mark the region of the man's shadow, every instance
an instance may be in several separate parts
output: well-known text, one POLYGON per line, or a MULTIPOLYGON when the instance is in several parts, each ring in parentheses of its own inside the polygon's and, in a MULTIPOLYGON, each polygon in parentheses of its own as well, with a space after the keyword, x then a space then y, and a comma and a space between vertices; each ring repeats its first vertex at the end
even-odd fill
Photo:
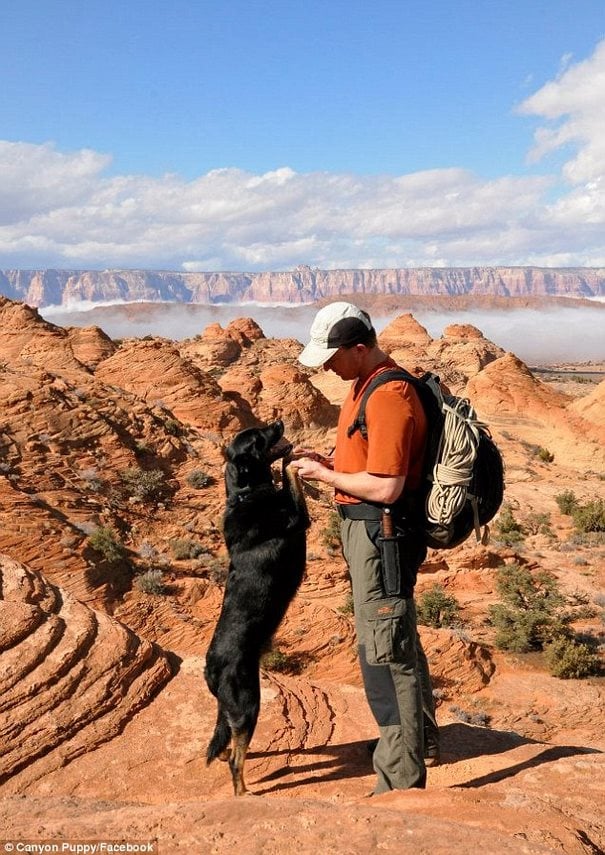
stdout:
MULTIPOLYGON (((482 756, 502 754, 524 745, 543 745, 544 749, 533 757, 505 768, 496 770, 456 786, 463 788, 474 788, 513 777, 524 770, 571 756, 600 753, 598 749, 582 746, 555 746, 511 732, 473 726, 463 723, 451 723, 440 728, 442 766, 482 756)), ((297 757, 315 755, 313 762, 282 767, 257 780, 256 784, 268 784, 264 789, 254 791, 259 795, 283 791, 306 784, 317 784, 360 777, 373 774, 372 759, 367 740, 301 749, 292 753, 286 749, 262 752, 249 752, 249 760, 293 754, 297 757)))

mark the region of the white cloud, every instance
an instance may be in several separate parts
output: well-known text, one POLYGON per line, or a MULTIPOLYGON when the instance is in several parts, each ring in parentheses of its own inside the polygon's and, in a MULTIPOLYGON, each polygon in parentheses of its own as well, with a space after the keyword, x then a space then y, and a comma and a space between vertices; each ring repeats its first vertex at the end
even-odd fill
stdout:
POLYGON ((591 57, 574 65, 569 65, 569 58, 565 57, 562 71, 556 79, 549 82, 520 105, 519 111, 524 114, 539 116, 554 124, 538 129, 535 136, 535 144, 530 153, 530 160, 536 161, 555 150, 571 144, 578 149, 564 167, 564 176, 572 185, 597 179, 605 174, 605 40, 599 43, 591 57))
POLYGON ((560 175, 506 176, 488 180, 459 168, 427 170, 401 176, 318 173, 300 174, 285 166, 260 175, 233 168, 216 169, 191 181, 172 173, 159 177, 105 174, 111 158, 89 150, 61 154, 54 146, 0 141, 0 267, 66 266, 71 267, 136 267, 205 270, 287 269, 302 263, 322 267, 354 267, 557 264, 602 266, 605 255, 605 42, 601 42, 589 58, 575 64, 570 56, 563 57, 559 75, 524 101, 519 110, 542 119, 531 154, 535 161, 560 148, 569 156, 560 175))

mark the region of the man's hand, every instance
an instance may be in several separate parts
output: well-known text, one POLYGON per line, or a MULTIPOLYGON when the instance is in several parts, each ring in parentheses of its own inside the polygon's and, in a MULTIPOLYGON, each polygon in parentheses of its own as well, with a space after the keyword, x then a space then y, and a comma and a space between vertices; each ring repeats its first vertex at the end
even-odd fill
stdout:
POLYGON ((295 461, 302 459, 308 459, 317 462, 330 469, 333 468, 333 455, 324 455, 313 450, 297 446, 292 451, 290 455, 291 459, 295 461))
POLYGON ((302 479, 320 481, 342 492, 365 501, 376 502, 382 504, 392 504, 401 494, 405 480, 405 476, 388 476, 376 475, 363 471, 355 473, 347 473, 337 472, 326 466, 319 460, 308 457, 303 457, 297 460, 293 460, 290 465, 295 468, 302 479))
POLYGON ((333 486, 334 484, 333 478, 334 474, 333 470, 322 461, 329 461, 320 454, 314 454, 314 457, 306 456, 293 460, 290 465, 293 468, 298 472, 299 476, 305 480, 313 480, 320 481, 333 486))

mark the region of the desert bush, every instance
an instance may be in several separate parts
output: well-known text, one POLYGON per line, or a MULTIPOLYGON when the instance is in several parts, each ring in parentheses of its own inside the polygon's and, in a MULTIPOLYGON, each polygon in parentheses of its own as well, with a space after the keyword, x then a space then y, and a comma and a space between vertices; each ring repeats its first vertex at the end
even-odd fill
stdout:
POLYGON ((329 553, 333 554, 341 549, 340 518, 337 512, 331 511, 329 516, 328 523, 321 533, 321 541, 329 553))
POLYGON ((138 554, 140 558, 146 561, 155 561, 158 556, 158 551, 153 545, 146 541, 143 541, 138 549, 138 554))
POLYGON ((204 547, 197 541, 185 538, 176 538, 170 542, 170 546, 173 557, 177 560, 195 559, 206 551, 204 547))
POLYGON ((187 483, 195 489, 202 489, 212 485, 216 482, 213 477, 201 470, 196 469, 187 476, 187 483))
POLYGON ((101 526, 91 533, 88 539, 88 543, 91 548, 102 555, 109 563, 117 563, 123 560, 126 556, 126 551, 124 546, 113 529, 107 526, 101 526))
POLYGON ((215 558, 208 567, 208 578, 220 587, 224 587, 225 586, 229 570, 228 564, 215 558))
POLYGON ((526 518, 523 524, 530 534, 539 534, 552 535, 550 513, 531 512, 526 518))
POLYGON ((494 531, 497 539, 505 545, 509 546, 513 546, 524 540, 524 531, 522 526, 515 518, 510 504, 504 504, 494 526, 494 531))
POLYGON ((452 705, 449 709, 452 714, 460 721, 477 726, 488 727, 491 720, 490 716, 484 711, 480 711, 470 712, 457 705, 452 705))
POLYGON ((576 507, 578 506, 578 501, 573 491, 567 490, 555 496, 555 500, 561 512, 566 515, 571 515, 576 507))
POLYGON ((102 489, 102 482, 96 467, 91 467, 80 470, 79 475, 80 479, 84 482, 87 488, 92 492, 100 492, 102 489))
POLYGON ((577 505, 572 512, 575 527, 578 531, 583 533, 600 532, 605 532, 605 501, 602 499, 597 499, 582 505, 577 505))
POLYGON ((276 647, 273 647, 261 655, 260 665, 264 670, 295 675, 299 674, 304 670, 306 663, 305 657, 298 654, 288 654, 276 647))
POLYGON ((339 612, 346 615, 352 615, 354 612, 354 603, 352 594, 348 594, 342 606, 338 608, 339 612))
POLYGON ((546 448, 540 447, 537 454, 538 458, 543 462, 550 463, 554 461, 554 454, 547 449, 546 448))
POLYGON ((162 499, 167 493, 166 477, 160 469, 144 470, 135 467, 131 467, 119 473, 121 479, 127 494, 144 502, 149 502, 162 499))
POLYGON ((181 423, 177 420, 173 418, 167 418, 164 422, 164 427, 167 433, 174 436, 180 436, 182 432, 182 427, 181 423))
POLYGON ((543 571, 532 573, 528 568, 522 568, 517 565, 507 565, 498 569, 496 583, 502 602, 491 606, 489 611, 491 623, 496 629, 495 643, 498 648, 515 652, 525 652, 542 649, 545 643, 564 631, 564 625, 559 613, 564 603, 564 599, 559 590, 557 581, 553 574, 543 571))
POLYGON ((599 672, 599 658, 593 653, 588 645, 581 643, 573 637, 560 636, 545 646, 545 658, 551 675, 557 677, 565 679, 574 678, 579 679, 599 672))
POLYGON ((455 597, 447 594, 441 585, 435 584, 419 596, 417 603, 417 617, 418 623, 436 628, 455 625, 459 620, 460 606, 455 597))
POLYGON ((144 593, 154 595, 162 595, 166 593, 166 586, 163 580, 163 575, 161 569, 151 569, 135 577, 135 584, 136 588, 144 593))

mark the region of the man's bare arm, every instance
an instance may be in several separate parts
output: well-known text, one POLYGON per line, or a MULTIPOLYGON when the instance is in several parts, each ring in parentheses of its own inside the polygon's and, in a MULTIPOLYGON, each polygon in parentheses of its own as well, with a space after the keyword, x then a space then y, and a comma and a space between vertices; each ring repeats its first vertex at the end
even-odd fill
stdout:
POLYGON ((391 504, 400 496, 405 482, 405 476, 388 476, 376 475, 363 471, 355 473, 347 473, 337 472, 317 460, 306 457, 293 461, 291 465, 296 468, 303 479, 320 481, 342 492, 347 493, 364 501, 369 501, 384 504, 391 504))

